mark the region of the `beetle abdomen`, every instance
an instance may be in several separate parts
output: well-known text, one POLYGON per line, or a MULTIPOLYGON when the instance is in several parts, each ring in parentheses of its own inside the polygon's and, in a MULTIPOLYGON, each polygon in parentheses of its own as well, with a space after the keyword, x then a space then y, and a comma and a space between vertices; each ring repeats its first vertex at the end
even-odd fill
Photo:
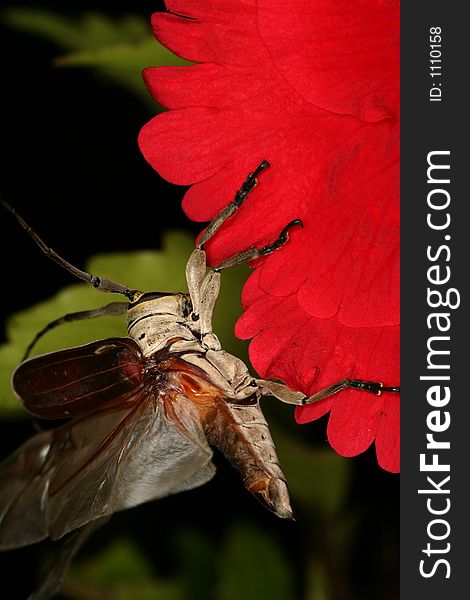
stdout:
POLYGON ((258 403, 250 406, 243 406, 228 403, 220 398, 215 402, 213 411, 209 412, 203 421, 203 425, 209 444, 220 450, 240 473, 246 488, 252 493, 268 508, 281 518, 292 518, 293 515, 286 483, 286 479, 280 467, 273 441, 270 434, 267 423, 258 403))
POLYGON ((180 393, 198 407, 201 421, 208 443, 221 451, 241 475, 245 486, 252 493, 268 508, 281 518, 293 518, 285 477, 280 467, 272 438, 266 421, 258 401, 253 404, 238 404, 234 401, 225 398, 222 390, 211 382, 200 368, 176 357, 172 357, 159 363, 159 368, 166 372, 169 387, 180 393))

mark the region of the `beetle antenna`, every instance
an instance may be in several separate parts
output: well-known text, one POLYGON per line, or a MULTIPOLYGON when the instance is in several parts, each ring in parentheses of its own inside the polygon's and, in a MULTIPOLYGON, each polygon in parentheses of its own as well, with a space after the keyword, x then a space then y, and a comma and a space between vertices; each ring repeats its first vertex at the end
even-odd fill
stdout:
POLYGON ((14 208, 5 201, 1 200, 2 205, 14 216, 20 225, 29 235, 42 252, 49 258, 60 266, 79 279, 88 283, 97 289, 104 292, 117 293, 124 295, 130 302, 134 301, 141 292, 128 288, 128 287, 103 277, 93 275, 85 271, 79 269, 67 261, 50 248, 21 216, 17 212, 14 208))

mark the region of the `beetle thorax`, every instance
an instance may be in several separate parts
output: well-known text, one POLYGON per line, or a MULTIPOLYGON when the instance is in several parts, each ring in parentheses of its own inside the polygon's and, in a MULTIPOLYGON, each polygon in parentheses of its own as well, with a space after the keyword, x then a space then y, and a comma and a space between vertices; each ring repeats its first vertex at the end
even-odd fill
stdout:
POLYGON ((165 346, 171 340, 177 338, 187 340, 196 339, 190 327, 191 321, 187 318, 191 311, 189 295, 181 293, 168 294, 154 293, 145 293, 135 302, 130 304, 127 315, 127 326, 129 335, 138 343, 144 356, 151 355, 165 346))

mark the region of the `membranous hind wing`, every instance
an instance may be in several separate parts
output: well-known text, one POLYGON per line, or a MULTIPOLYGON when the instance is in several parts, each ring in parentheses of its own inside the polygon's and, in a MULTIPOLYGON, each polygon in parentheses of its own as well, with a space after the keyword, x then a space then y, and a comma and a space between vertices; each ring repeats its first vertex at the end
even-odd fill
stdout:
POLYGON ((37 434, 10 456, 0 467, 0 549, 13 548, 33 543, 48 537, 55 539, 90 522, 144 502, 201 485, 212 477, 215 469, 211 461, 212 453, 205 438, 196 407, 183 396, 174 394, 162 382, 155 384, 155 368, 151 377, 145 372, 145 361, 135 343, 128 339, 111 339, 31 359, 17 369, 14 382, 17 393, 25 393, 25 405, 36 414, 51 416, 79 415, 63 426, 37 434), (54 384, 49 377, 55 370, 57 374, 54 384), (66 399, 58 392, 59 388, 66 389, 66 399), (124 369, 116 368, 124 356, 124 369), (95 361, 89 359, 94 354, 99 358, 95 361), (65 369, 71 378, 65 378, 65 369))

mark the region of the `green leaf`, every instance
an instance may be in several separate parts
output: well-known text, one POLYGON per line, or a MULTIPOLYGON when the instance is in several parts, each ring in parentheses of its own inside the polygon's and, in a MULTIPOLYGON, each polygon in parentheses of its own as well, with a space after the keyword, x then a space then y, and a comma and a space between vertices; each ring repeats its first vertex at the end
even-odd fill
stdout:
MULTIPOLYGON (((51 298, 26 310, 11 316, 7 322, 7 342, 0 347, 0 414, 12 413, 19 410, 21 405, 10 390, 11 373, 21 360, 26 349, 38 331, 51 322, 69 313, 96 308, 113 301, 123 301, 123 296, 99 293, 90 286, 80 283, 66 287, 51 298)), ((187 289, 185 278, 185 265, 194 247, 194 240, 188 233, 173 231, 166 234, 163 239, 163 249, 159 251, 144 251, 129 253, 115 253, 93 257, 86 266, 87 270, 143 291, 183 291, 187 289)), ((55 328, 42 337, 34 348, 33 355, 45 353, 115 336, 126 336, 125 317, 105 317, 68 323, 55 328)), ((245 360, 247 355, 245 343, 235 338, 233 331, 234 324, 241 313, 240 296, 242 286, 248 271, 247 267, 243 266, 223 272, 222 287, 214 316, 214 329, 226 349, 245 360)))
POLYGON ((141 77, 141 72, 145 67, 163 65, 186 65, 190 63, 176 56, 156 41, 151 32, 149 19, 134 15, 125 15, 121 17, 110 17, 103 14, 91 12, 72 17, 46 10, 23 8, 10 8, 2 12, 2 20, 13 29, 36 35, 54 43, 68 52, 55 60, 55 65, 71 67, 90 67, 109 80, 126 88, 150 105, 155 113, 155 103, 146 89, 141 77))
POLYGON ((49 10, 19 7, 15 8, 11 7, 2 11, 2 20, 12 28, 42 37, 59 45, 68 50, 74 50, 86 48, 99 48, 105 45, 118 44, 124 41, 137 41, 143 36, 149 33, 149 29, 144 19, 136 16, 127 16, 119 18, 111 18, 101 14, 92 12, 67 17, 49 10))
POLYGON ((141 73, 144 68, 150 65, 177 65, 188 64, 177 58, 150 36, 134 44, 122 44, 104 47, 99 49, 73 52, 58 58, 55 62, 58 66, 75 67, 89 67, 97 69, 100 73, 151 103, 154 111, 157 105, 150 95, 142 80, 141 73))
POLYGON ((252 523, 238 522, 233 526, 228 535, 222 556, 221 573, 219 582, 217 598, 221 600, 258 600, 265 598, 272 600, 288 600, 294 598, 294 576, 290 565, 280 545, 275 537, 252 523))

